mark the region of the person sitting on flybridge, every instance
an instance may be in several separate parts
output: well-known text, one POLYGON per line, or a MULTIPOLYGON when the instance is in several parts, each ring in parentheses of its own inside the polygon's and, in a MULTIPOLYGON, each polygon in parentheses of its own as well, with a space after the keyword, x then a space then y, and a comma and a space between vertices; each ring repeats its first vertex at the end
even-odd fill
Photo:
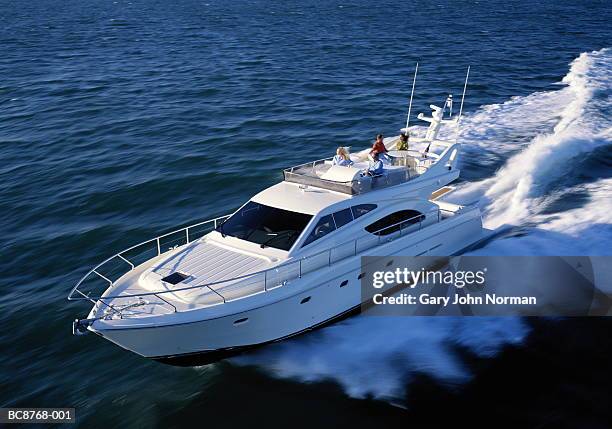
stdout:
POLYGON ((349 155, 345 147, 338 147, 336 153, 337 154, 333 157, 332 164, 333 165, 346 166, 350 166, 354 163, 350 159, 349 155))
POLYGON ((383 164, 380 158, 380 154, 376 151, 372 150, 368 156, 369 162, 368 168, 364 170, 364 175, 373 176, 378 176, 383 174, 384 168, 383 164))
POLYGON ((401 151, 406 151, 409 149, 408 140, 409 137, 408 132, 403 132, 400 134, 400 138, 397 144, 396 149, 396 150, 401 151))
POLYGON ((388 151, 383 141, 383 134, 379 134, 376 136, 376 140, 372 147, 371 154, 372 152, 376 152, 379 154, 384 154, 388 152, 388 151))

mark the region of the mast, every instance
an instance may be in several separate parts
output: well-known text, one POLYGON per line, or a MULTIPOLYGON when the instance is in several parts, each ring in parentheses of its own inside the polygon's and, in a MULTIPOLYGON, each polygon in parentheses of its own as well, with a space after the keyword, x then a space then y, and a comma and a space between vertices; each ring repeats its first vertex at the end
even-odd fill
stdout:
POLYGON ((470 67, 472 66, 468 66, 465 80, 462 98, 460 108, 459 115, 457 121, 458 124, 460 120, 461 119, 463 106, 464 104, 464 100, 466 92, 470 70, 470 67))
POLYGON ((411 109, 413 98, 415 88, 416 78, 417 76, 419 63, 417 61, 416 65, 414 75, 412 88, 409 105, 408 113, 406 123, 406 128, 405 126, 406 133, 408 133, 409 121, 410 121, 411 109))

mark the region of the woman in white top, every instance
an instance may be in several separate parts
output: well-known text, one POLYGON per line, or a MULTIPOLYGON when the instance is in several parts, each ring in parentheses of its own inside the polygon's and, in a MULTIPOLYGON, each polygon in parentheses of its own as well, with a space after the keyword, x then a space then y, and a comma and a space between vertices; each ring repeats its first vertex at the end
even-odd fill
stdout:
POLYGON ((337 154, 333 157, 332 164, 332 165, 349 166, 353 164, 353 162, 351 161, 347 151, 344 147, 338 147, 336 153, 337 154))

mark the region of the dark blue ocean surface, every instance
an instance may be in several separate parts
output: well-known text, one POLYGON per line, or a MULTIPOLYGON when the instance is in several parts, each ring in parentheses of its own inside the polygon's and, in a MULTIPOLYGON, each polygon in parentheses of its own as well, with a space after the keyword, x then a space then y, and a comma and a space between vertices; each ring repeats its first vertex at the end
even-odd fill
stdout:
POLYGON ((466 66, 472 67, 461 137, 465 147, 457 199, 480 202, 488 228, 512 225, 515 233, 491 243, 481 252, 496 254, 610 254, 612 171, 611 95, 612 91, 611 8, 607 1, 340 1, 102 1, 3 1, 0 6, 0 231, 2 238, 0 337, 0 406, 76 406, 78 421, 85 427, 170 427, 193 417, 206 427, 230 427, 265 419, 269 426, 366 423, 424 424, 433 402, 486 406, 492 427, 505 425, 557 427, 571 414, 575 424, 610 425, 609 410, 585 405, 592 396, 600 404, 610 403, 610 362, 597 358, 612 352, 607 321, 549 322, 506 319, 372 321, 357 317, 295 340, 226 362, 199 368, 172 368, 140 358, 94 336, 75 338, 70 335, 71 320, 86 315, 88 307, 64 301, 68 291, 90 267, 127 246, 187 224, 228 213, 258 191, 281 179, 280 168, 331 155, 338 145, 366 146, 378 131, 394 136, 404 124, 415 62, 420 62, 413 113, 428 112, 428 103, 441 103, 449 92, 460 98, 466 66), (575 349, 582 353, 578 362, 562 358, 575 349), (568 377, 567 369, 580 371, 577 377, 568 377))

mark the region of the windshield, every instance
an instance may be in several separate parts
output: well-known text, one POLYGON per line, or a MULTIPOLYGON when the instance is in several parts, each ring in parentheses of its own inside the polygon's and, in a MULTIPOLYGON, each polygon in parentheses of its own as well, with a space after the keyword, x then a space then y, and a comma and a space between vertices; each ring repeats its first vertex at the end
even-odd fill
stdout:
POLYGON ((311 219, 311 215, 304 214, 267 206, 250 201, 221 225, 217 229, 220 233, 262 245, 263 248, 267 246, 285 250, 289 250, 311 219))

